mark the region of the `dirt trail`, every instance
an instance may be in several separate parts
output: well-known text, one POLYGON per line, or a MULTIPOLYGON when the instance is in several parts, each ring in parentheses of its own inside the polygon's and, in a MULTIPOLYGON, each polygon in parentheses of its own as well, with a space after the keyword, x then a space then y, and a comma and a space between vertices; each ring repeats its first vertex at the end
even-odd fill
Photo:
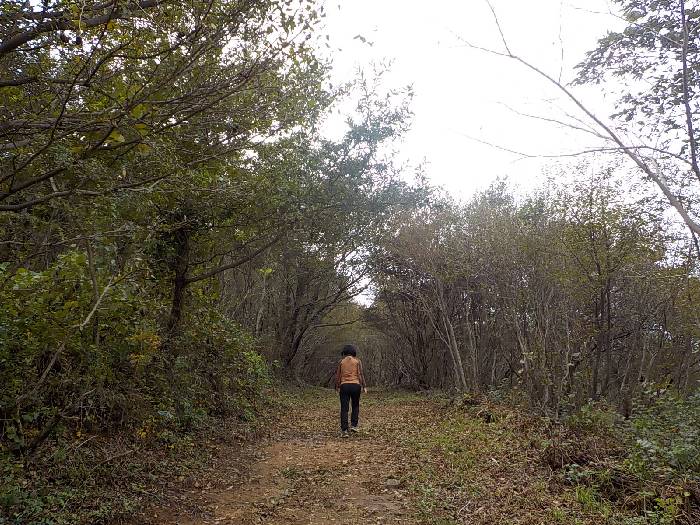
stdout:
POLYGON ((176 510, 163 510, 149 518, 158 523, 193 525, 217 524, 226 525, 270 524, 311 525, 337 523, 418 524, 409 496, 405 468, 393 429, 409 421, 416 408, 413 403, 393 403, 373 398, 371 393, 363 398, 361 417, 361 432, 348 439, 339 438, 335 398, 330 394, 315 400, 306 400, 284 417, 271 436, 236 453, 238 467, 224 464, 213 481, 202 480, 194 484, 182 500, 186 503, 176 510))
POLYGON ((592 488, 572 484, 547 464, 547 451, 552 439, 544 421, 506 406, 470 398, 465 401, 401 393, 372 393, 363 397, 359 434, 343 440, 338 436, 337 399, 332 391, 315 390, 298 392, 267 437, 241 446, 229 438, 213 445, 209 469, 169 483, 159 506, 145 509, 130 524, 173 525, 325 525, 329 524, 522 525, 578 524, 586 525, 638 523, 634 510, 604 499, 592 488))

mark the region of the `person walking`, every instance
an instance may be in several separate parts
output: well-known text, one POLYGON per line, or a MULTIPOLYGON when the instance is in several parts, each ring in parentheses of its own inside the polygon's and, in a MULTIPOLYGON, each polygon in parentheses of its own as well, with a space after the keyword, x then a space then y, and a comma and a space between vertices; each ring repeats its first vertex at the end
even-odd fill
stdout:
POLYGON ((343 357, 338 366, 336 372, 335 382, 336 392, 338 392, 340 397, 340 415, 341 437, 345 438, 349 437, 348 430, 348 410, 350 402, 352 403, 351 424, 350 431, 358 433, 360 396, 362 392, 367 393, 365 380, 361 361, 357 357, 357 350, 354 345, 348 344, 343 347, 342 352, 343 357))

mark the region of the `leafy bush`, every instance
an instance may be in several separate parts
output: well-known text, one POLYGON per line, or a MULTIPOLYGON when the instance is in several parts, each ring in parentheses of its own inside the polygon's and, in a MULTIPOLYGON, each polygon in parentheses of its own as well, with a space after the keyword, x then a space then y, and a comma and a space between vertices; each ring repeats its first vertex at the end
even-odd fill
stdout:
POLYGON ((641 406, 632 418, 629 429, 632 451, 629 461, 630 469, 644 478, 661 477, 670 479, 685 476, 700 478, 700 392, 686 398, 671 392, 666 392, 645 406, 641 406))
POLYGON ((575 430, 608 434, 612 432, 618 415, 608 406, 598 403, 598 404, 590 402, 582 406, 568 417, 566 421, 567 426, 575 430))
POLYGON ((0 438, 6 446, 19 451, 27 451, 37 447, 53 428, 69 417, 81 427, 88 429, 105 428, 118 421, 123 422, 128 408, 138 404, 126 387, 136 372, 135 355, 156 351, 159 344, 154 323, 141 314, 152 306, 128 278, 114 284, 106 275, 98 274, 93 277, 104 294, 96 307, 95 290, 85 254, 78 252, 68 252, 58 257, 55 263, 47 270, 37 271, 21 268, 10 274, 6 266, 0 267, 0 302, 4 307, 0 311, 0 383, 4 385, 0 393, 0 414, 3 421, 0 430, 0 438))
MULTIPOLYGON (((106 273, 91 270, 86 255, 76 250, 59 256, 49 268, 40 272, 22 268, 14 272, 6 265, 0 265, 0 385, 0 516, 1 523, 70 523, 55 516, 71 502, 95 499, 85 495, 95 490, 95 464, 100 465, 110 457, 100 446, 92 450, 85 443, 97 442, 117 430, 126 451, 148 447, 171 449, 188 440, 186 432, 210 426, 213 417, 234 416, 247 421, 256 418, 271 380, 266 362, 255 350, 256 341, 243 329, 220 314, 211 299, 202 295, 191 297, 191 307, 176 337, 167 339, 160 333, 167 308, 167 288, 148 284, 148 268, 132 267, 120 273, 128 277, 116 279, 106 273), (101 298, 95 308, 96 288, 101 298)), ((104 502, 94 501, 95 519, 121 511, 115 507, 97 508, 104 502)), ((111 465, 101 474, 109 478, 111 465)), ((126 505, 128 496, 119 500, 126 505)))
POLYGON ((178 337, 165 344, 158 332, 159 314, 165 310, 159 292, 144 290, 143 283, 123 279, 115 283, 106 275, 94 275, 102 299, 95 309, 95 290, 86 255, 80 252, 62 254, 48 270, 37 272, 22 268, 10 274, 6 265, 0 268, 0 302, 5 306, 0 312, 0 409, 0 441, 7 448, 20 452, 31 451, 56 428, 69 420, 82 431, 97 432, 117 426, 132 425, 141 428, 189 429, 198 426, 208 414, 221 415, 235 414, 248 419, 253 418, 262 391, 271 381, 266 363, 254 350, 255 342, 242 328, 223 317, 209 304, 193 308, 178 337))
POLYGON ((624 422, 611 411, 590 405, 584 406, 567 420, 567 427, 578 433, 573 450, 579 452, 586 449, 586 440, 595 437, 609 443, 625 445, 624 449, 611 448, 591 463, 576 461, 563 466, 563 479, 576 487, 577 500, 585 506, 595 502, 589 496, 593 491, 607 502, 624 501, 626 506, 637 511, 640 515, 626 519, 624 523, 652 524, 695 523, 698 515, 700 476, 700 393, 686 398, 676 393, 659 389, 652 392, 646 392, 638 404, 631 420, 624 422))

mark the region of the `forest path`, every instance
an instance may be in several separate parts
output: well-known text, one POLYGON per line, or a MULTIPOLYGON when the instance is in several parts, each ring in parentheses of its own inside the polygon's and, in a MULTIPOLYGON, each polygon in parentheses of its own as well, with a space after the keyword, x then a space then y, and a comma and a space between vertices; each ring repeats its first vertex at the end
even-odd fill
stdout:
POLYGON ((187 480, 166 507, 144 510, 136 524, 197 525, 294 525, 361 524, 492 525, 496 524, 547 525, 555 523, 585 525, 631 523, 626 512, 600 500, 598 495, 579 490, 550 469, 545 458, 549 439, 542 421, 507 407, 466 397, 461 400, 393 392, 372 392, 362 397, 359 434, 341 440, 338 430, 338 399, 331 390, 313 389, 285 395, 284 411, 266 437, 242 446, 218 445, 210 470, 187 480))
POLYGON ((205 479, 197 483, 190 493, 193 500, 187 502, 188 512, 167 511, 151 518, 154 522, 189 525, 219 524, 224 525, 272 524, 315 525, 334 523, 401 524, 420 523, 413 508, 405 477, 409 474, 402 449, 397 442, 404 428, 425 423, 431 404, 422 399, 371 392, 362 397, 360 432, 348 438, 339 438, 337 398, 333 392, 304 393, 285 413, 269 437, 250 445, 236 454, 245 463, 237 468, 229 468, 231 483, 226 486, 226 476, 216 475, 218 489, 205 479))

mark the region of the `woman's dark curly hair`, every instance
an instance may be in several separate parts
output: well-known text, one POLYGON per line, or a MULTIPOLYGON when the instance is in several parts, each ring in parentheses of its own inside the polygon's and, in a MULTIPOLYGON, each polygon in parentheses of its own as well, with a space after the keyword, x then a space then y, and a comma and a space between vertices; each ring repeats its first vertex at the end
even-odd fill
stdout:
POLYGON ((356 357, 357 353, 357 349, 354 345, 350 344, 346 344, 343 348, 341 354, 342 356, 346 356, 350 355, 351 356, 356 357))

